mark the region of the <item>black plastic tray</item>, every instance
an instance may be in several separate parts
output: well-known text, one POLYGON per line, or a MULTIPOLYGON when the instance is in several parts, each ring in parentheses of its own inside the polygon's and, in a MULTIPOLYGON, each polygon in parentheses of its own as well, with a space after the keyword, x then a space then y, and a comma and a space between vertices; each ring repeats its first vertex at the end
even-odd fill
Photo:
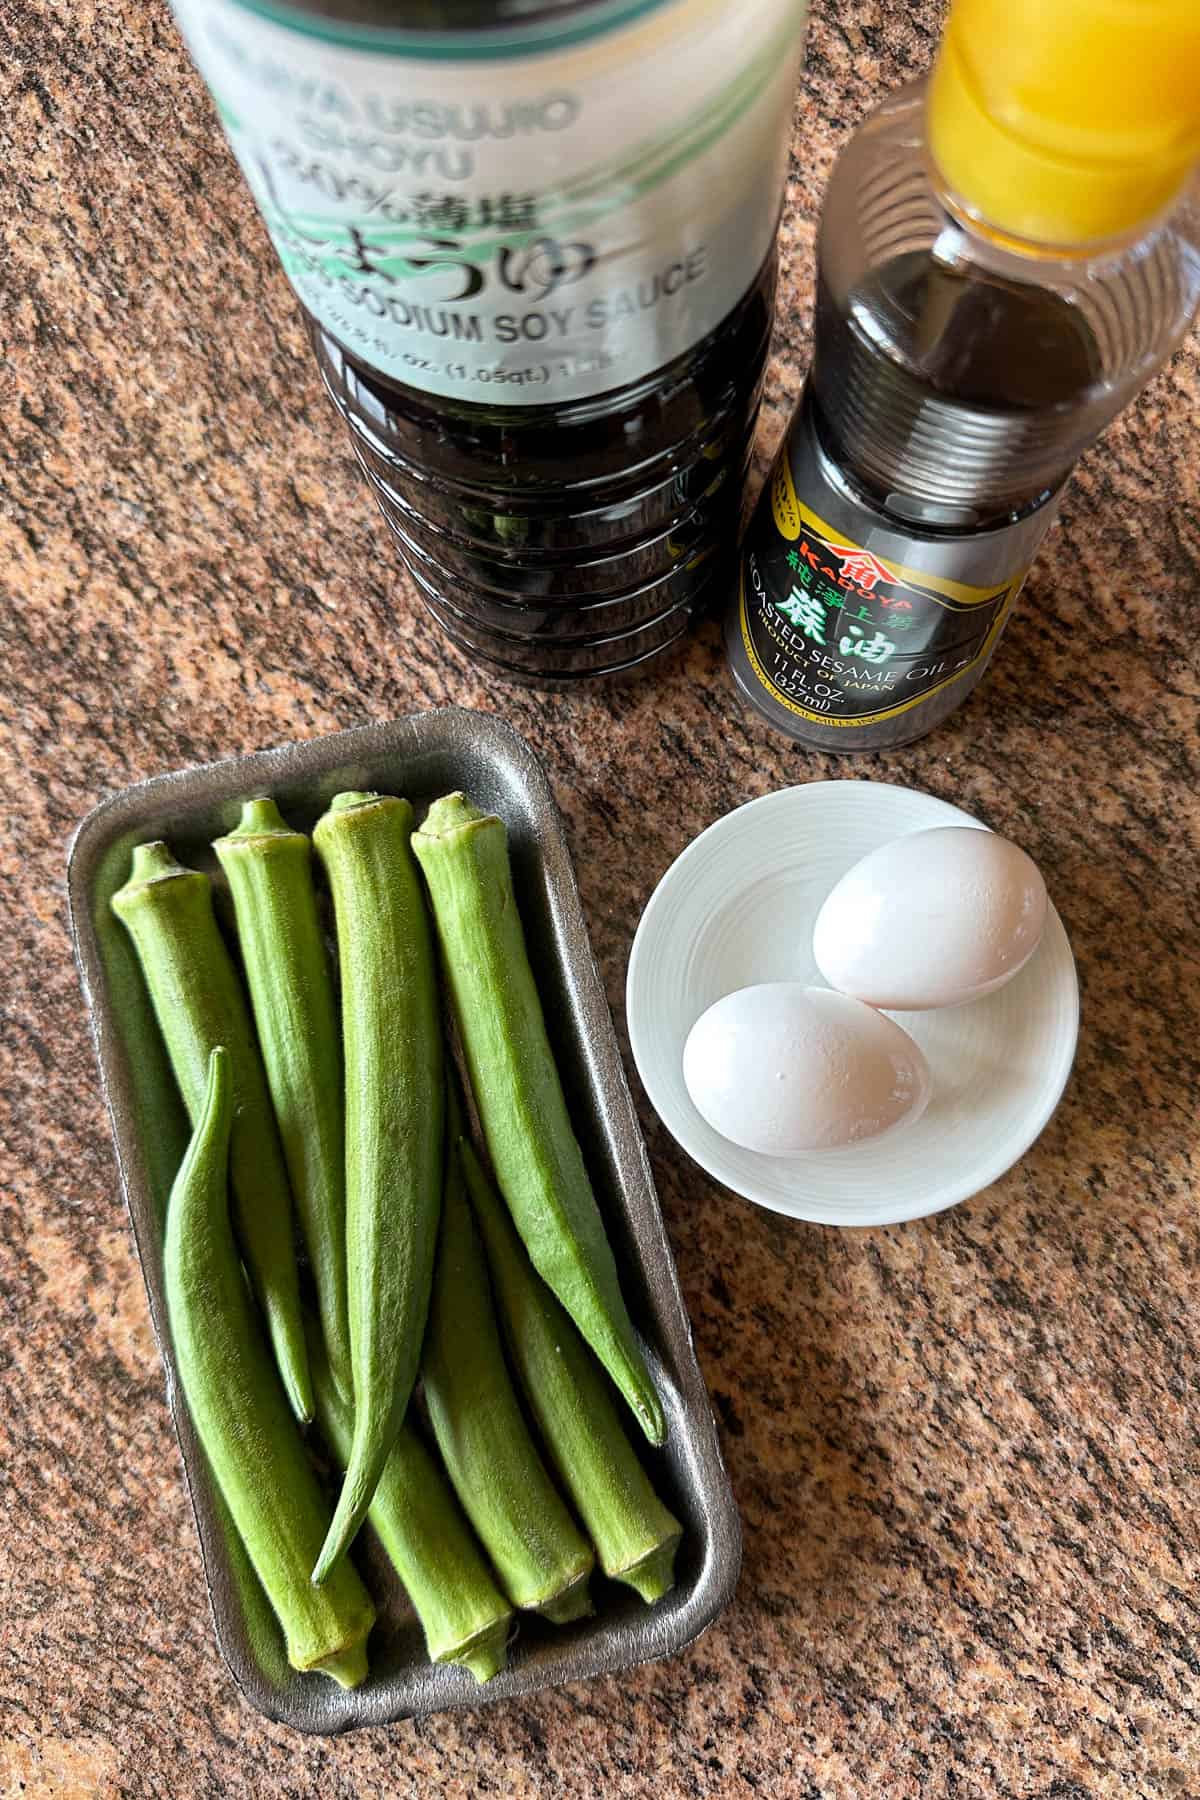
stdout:
POLYGON ((328 1733, 453 1707, 474 1706, 670 1655, 699 1634, 729 1601, 742 1555, 739 1522, 603 989, 594 963, 559 815, 540 764, 517 732, 495 716, 451 708, 154 778, 130 787, 98 806, 81 823, 70 846, 68 880, 71 926, 126 1195, 200 1539, 217 1637, 236 1683, 255 1708, 301 1730, 328 1733), (177 1391, 164 1310, 159 1223, 186 1137, 185 1122, 130 947, 108 908, 136 842, 165 836, 185 861, 209 869, 224 893, 210 841, 235 824, 243 798, 270 792, 291 822, 309 828, 340 789, 374 789, 405 794, 417 808, 458 787, 506 819, 518 900, 567 1097, 619 1264, 623 1287, 665 1404, 667 1446, 647 1456, 657 1484, 685 1526, 675 1589, 650 1609, 627 1589, 595 1579, 596 1617, 558 1630, 524 1615, 507 1670, 482 1687, 462 1668, 429 1665, 418 1623, 402 1589, 366 1531, 360 1561, 380 1609, 368 1680, 354 1692, 288 1668, 279 1631, 226 1516, 177 1391))

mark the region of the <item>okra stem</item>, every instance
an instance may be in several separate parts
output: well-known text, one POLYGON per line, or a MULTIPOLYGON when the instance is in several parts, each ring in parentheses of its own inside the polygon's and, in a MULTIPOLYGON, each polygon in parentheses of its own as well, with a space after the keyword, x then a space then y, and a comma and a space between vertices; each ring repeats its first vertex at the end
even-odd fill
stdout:
POLYGON ((232 1058, 219 1046, 210 1054, 206 1086, 196 1128, 170 1196, 164 1252, 164 1277, 169 1321, 181 1386, 212 1474, 284 1633, 290 1663, 300 1670, 318 1669, 346 1687, 357 1685, 367 1673, 366 1643, 376 1609, 352 1565, 343 1564, 323 1589, 314 1589, 308 1576, 331 1516, 291 1416, 249 1300, 229 1221, 227 1175, 235 1105, 232 1058))
POLYGON ((651 1443, 661 1443, 665 1434, 664 1414, 622 1297, 615 1261, 570 1120, 548 1037, 513 890, 504 823, 496 816, 485 816, 459 792, 436 801, 412 843, 431 893, 446 975, 476 1104, 498 1184, 534 1265, 610 1373, 651 1443))
POLYGON ((231 1171, 238 1236, 251 1280, 265 1317, 278 1365, 294 1411, 303 1421, 312 1417, 312 1398, 304 1339, 287 1172, 261 1061, 243 991, 213 914, 211 883, 203 873, 180 865, 164 842, 152 842, 134 849, 129 880, 113 897, 111 905, 133 940, 180 1092, 193 1126, 200 1117, 207 1089, 209 1056, 218 1044, 229 1054, 235 1100, 231 1150, 231 1171))
POLYGON ((346 1274, 345 1164, 340 1037, 332 978, 318 913, 309 838, 287 826, 272 798, 256 798, 245 802, 238 827, 213 845, 229 883, 264 1066, 313 1278, 325 1343, 334 1377, 347 1400, 352 1394, 346 1274))

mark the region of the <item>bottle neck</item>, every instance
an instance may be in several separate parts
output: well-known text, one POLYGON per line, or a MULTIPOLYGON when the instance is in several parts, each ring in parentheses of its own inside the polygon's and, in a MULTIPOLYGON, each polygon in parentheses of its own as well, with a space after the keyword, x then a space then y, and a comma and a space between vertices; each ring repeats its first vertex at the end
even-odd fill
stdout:
POLYGON ((1058 279, 1062 272, 1123 254, 1153 233, 1163 218, 1185 195, 1191 178, 1172 191, 1165 206, 1101 238, 1090 240, 1041 241, 1019 235, 990 220, 979 207, 955 191, 930 151, 927 157, 927 174, 930 190, 946 217, 946 243, 955 245, 955 253, 961 255, 966 245, 973 260, 986 267, 990 262, 1003 263, 1009 271, 1023 266, 1031 283, 1043 278, 1058 279))
POLYGON ((1100 352, 1081 314, 1053 289, 981 267, 959 227, 951 222, 930 244, 896 252, 869 269, 845 296, 838 295, 823 271, 819 272, 814 360, 810 386, 817 427, 828 453, 893 517, 936 530, 992 529, 1039 509, 1066 477, 1078 454, 1078 421, 1102 377, 1100 352))

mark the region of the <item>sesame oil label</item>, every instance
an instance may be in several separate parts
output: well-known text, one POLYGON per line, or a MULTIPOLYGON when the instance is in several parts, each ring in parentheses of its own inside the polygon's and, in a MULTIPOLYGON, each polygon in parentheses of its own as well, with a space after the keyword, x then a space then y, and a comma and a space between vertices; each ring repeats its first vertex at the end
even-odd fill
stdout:
POLYGON ((431 36, 336 23, 255 0, 172 0, 189 47, 217 102, 226 132, 292 285, 307 309, 347 350, 381 373, 425 392, 483 403, 544 405, 584 398, 644 377, 684 353, 716 327, 749 288, 772 244, 782 191, 806 0, 627 0, 512 30, 431 36))
POLYGON ((797 719, 828 728, 869 726, 893 719, 977 670, 989 658, 1025 577, 1024 567, 998 586, 983 588, 902 566, 839 533, 798 498, 786 447, 772 473, 768 503, 759 506, 743 553, 736 626, 749 667, 769 697, 797 719))

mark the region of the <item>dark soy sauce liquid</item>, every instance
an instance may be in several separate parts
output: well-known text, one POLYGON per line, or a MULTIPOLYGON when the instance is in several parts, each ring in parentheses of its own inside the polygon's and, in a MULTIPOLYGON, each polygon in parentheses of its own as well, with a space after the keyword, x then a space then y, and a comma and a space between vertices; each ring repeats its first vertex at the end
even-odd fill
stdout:
POLYGON ((660 653, 684 634, 711 597, 724 597, 734 556, 741 496, 763 382, 774 307, 775 250, 735 311, 691 351, 639 382, 587 400, 545 407, 486 407, 424 394, 382 378, 311 321, 312 341, 327 391, 350 431, 355 452, 426 606, 447 634, 471 655, 513 679, 546 683, 629 670, 660 653))
POLYGON ((1050 289, 938 261, 929 250, 913 250, 889 260, 863 280, 840 306, 823 279, 819 283, 812 387, 819 433, 832 459, 900 522, 922 519, 954 528, 991 526, 1020 517, 1043 503, 1079 454, 1074 435, 1103 373, 1099 345, 1081 309, 1050 289))
MULTIPOLYGON (((774 307, 776 259, 774 247, 734 311, 692 349, 644 379, 582 401, 546 406, 485 406, 427 394, 383 376, 310 318, 310 334, 326 389, 350 431, 353 448, 423 600, 443 630, 472 657, 510 678, 548 685, 632 669, 680 639, 709 600, 723 597, 734 561, 742 492, 763 382, 774 307)), ((381 0, 289 0, 294 9, 327 19, 426 30, 483 30, 588 12, 589 0, 381 0)))

